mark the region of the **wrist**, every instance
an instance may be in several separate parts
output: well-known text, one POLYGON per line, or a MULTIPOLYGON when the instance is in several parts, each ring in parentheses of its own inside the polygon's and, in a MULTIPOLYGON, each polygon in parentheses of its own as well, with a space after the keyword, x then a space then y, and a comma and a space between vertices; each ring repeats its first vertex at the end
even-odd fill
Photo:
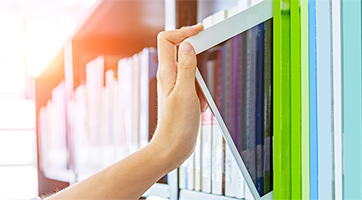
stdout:
POLYGON ((170 134, 170 132, 163 131, 158 129, 156 132, 149 145, 153 146, 153 148, 157 149, 157 152, 160 152, 160 158, 165 165, 168 169, 170 172, 178 167, 191 155, 193 148, 190 151, 190 147, 186 147, 179 143, 177 139, 169 139, 171 138, 165 136, 165 134, 170 134))

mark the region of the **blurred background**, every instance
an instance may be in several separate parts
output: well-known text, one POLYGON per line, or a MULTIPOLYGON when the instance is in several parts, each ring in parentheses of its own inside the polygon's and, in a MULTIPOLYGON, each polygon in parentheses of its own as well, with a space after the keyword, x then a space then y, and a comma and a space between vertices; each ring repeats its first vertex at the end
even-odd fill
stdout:
POLYGON ((34 85, 32 80, 41 73, 61 48, 64 43, 85 17, 92 7, 96 2, 96 0, 0 0, 0 192, 0 199, 29 199, 38 195, 38 184, 36 143, 35 124, 35 104, 32 98, 26 98, 34 94, 34 85))

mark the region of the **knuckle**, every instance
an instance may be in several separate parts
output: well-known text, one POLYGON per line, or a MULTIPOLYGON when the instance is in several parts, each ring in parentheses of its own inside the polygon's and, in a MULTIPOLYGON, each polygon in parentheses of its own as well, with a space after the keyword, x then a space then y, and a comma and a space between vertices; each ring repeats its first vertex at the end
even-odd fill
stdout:
POLYGON ((162 31, 158 33, 157 38, 159 40, 163 39, 164 37, 165 39, 166 31, 162 31))

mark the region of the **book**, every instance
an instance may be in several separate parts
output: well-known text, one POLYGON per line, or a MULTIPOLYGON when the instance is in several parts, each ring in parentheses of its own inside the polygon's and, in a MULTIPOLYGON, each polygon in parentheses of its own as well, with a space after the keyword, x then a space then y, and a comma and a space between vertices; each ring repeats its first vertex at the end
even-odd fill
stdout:
POLYGON ((223 150, 223 137, 219 127, 218 126, 216 120, 213 115, 212 118, 212 156, 212 173, 211 171, 212 177, 212 193, 214 194, 221 195, 222 193, 222 174, 224 165, 223 164, 223 155, 224 157, 223 150))
POLYGON ((247 152, 248 156, 247 168, 251 177, 251 178, 256 186, 257 181, 256 170, 256 114, 256 105, 257 73, 256 69, 257 67, 257 43, 258 27, 256 26, 247 31, 247 83, 246 100, 247 98, 246 106, 246 110, 247 144, 247 152))
POLYGON ((362 11, 361 2, 354 0, 348 1, 341 1, 341 20, 342 27, 341 31, 342 39, 342 82, 343 100, 342 104, 343 108, 342 114, 343 120, 343 173, 343 199, 362 199, 362 192, 360 188, 362 188, 362 163, 360 158, 362 157, 362 129, 361 125, 362 117, 362 92, 361 67, 362 63, 361 58, 362 49, 361 44, 361 15, 362 11))
POLYGON ((257 81, 256 94, 256 177, 257 175, 256 183, 257 189, 261 197, 264 193, 264 183, 263 162, 264 158, 263 151, 263 124, 264 120, 263 115, 263 96, 264 90, 263 92, 264 82, 264 23, 258 24, 257 47, 257 53, 256 68, 257 66, 256 73, 257 73, 256 77, 257 81))
MULTIPOLYGON (((301 103, 302 110, 301 111, 301 122, 302 142, 301 140, 302 146, 302 199, 308 199, 310 196, 310 158, 309 154, 310 150, 309 137, 309 85, 309 32, 308 24, 309 26, 308 13, 308 1, 301 1, 301 6, 300 10, 301 14, 301 89, 301 96, 302 100, 301 103)), ((340 197, 336 199, 341 199, 340 197)))
POLYGON ((272 151, 271 145, 272 139, 271 140, 272 132, 272 101, 271 103, 272 97, 272 62, 271 58, 272 54, 272 20, 265 21, 264 28, 265 33, 264 42, 264 79, 263 98, 264 102, 263 107, 263 140, 264 138, 263 147, 263 156, 264 154, 263 165, 264 183, 263 190, 264 188, 263 194, 266 194, 272 190, 272 173, 271 169, 272 151))
POLYGON ((187 181, 186 185, 188 190, 194 190, 195 188, 195 152, 193 152, 187 160, 187 181))
POLYGON ((290 109, 291 117, 291 131, 290 135, 291 139, 291 181, 291 199, 302 199, 301 191, 302 187, 301 186, 302 181, 301 172, 301 155, 302 157, 301 148, 301 54, 300 25, 300 0, 290 0, 290 65, 290 82, 291 110, 290 109))
POLYGON ((334 119, 333 123, 334 133, 334 176, 335 182, 334 186, 335 194, 335 199, 343 199, 343 159, 342 154, 343 150, 342 123, 342 81, 341 48, 341 1, 337 0, 331 2, 332 12, 331 16, 332 18, 332 34, 333 68, 333 113, 334 119))
POLYGON ((154 98, 154 93, 157 92, 152 82, 152 79, 155 79, 157 73, 158 63, 156 58, 157 56, 157 50, 154 48, 144 48, 140 53, 140 57, 141 61, 140 70, 141 74, 140 77, 140 148, 146 146, 149 140, 151 133, 153 135, 155 119, 158 117, 155 115, 156 103, 150 98, 154 98))
POLYGON ((310 121, 310 199, 318 199, 318 148, 317 111, 317 80, 316 57, 316 12, 315 8, 316 2, 313 0, 308 2, 309 16, 308 14, 309 20, 309 91, 310 113, 309 111, 310 121))
POLYGON ((333 150, 333 140, 334 136, 333 125, 333 90, 332 57, 331 40, 332 42, 331 33, 331 12, 330 14, 331 7, 329 1, 316 1, 316 39, 317 87, 317 117, 318 139, 318 199, 332 199, 334 195, 333 179, 334 175, 333 150))
POLYGON ((278 199, 291 199, 291 158, 290 156, 291 146, 290 142, 291 138, 291 129, 290 125, 291 121, 290 111, 291 107, 290 96, 290 1, 285 1, 273 2, 273 9, 274 13, 273 18, 273 95, 273 119, 273 151, 274 149, 273 156, 273 169, 274 173, 273 180, 273 198, 278 199))
MULTIPOLYGON (((194 153, 194 190, 197 191, 201 191, 202 177, 202 153, 203 155, 202 148, 202 137, 203 134, 202 129, 202 123, 201 123, 200 124, 197 139, 195 148, 194 153)), ((201 121, 201 119, 200 117, 200 123, 201 121)))
POLYGON ((212 128, 212 113, 210 109, 207 109, 202 115, 202 140, 201 138, 202 144, 202 154, 201 158, 202 160, 201 164, 202 168, 202 188, 201 186, 202 192, 211 193, 211 188, 212 184, 211 181, 212 159, 212 152, 213 154, 212 145, 213 140, 212 135, 213 137, 212 128))
POLYGON ((236 171, 234 169, 235 165, 235 161, 229 147, 226 147, 225 150, 225 196, 234 197, 235 197, 235 185, 236 183, 235 178, 235 174, 232 174, 236 171))

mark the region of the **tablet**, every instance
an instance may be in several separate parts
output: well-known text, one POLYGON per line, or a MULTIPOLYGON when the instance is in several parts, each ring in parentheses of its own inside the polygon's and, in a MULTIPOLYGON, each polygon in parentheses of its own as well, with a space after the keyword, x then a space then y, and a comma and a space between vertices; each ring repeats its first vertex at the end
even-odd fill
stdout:
POLYGON ((197 35, 187 39, 193 46, 198 56, 198 65, 196 75, 198 83, 204 94, 226 142, 239 168, 245 179, 246 184, 249 188, 254 199, 273 199, 273 181, 272 124, 272 97, 273 93, 272 88, 272 24, 273 8, 272 1, 266 0, 255 5, 206 29, 197 35))

